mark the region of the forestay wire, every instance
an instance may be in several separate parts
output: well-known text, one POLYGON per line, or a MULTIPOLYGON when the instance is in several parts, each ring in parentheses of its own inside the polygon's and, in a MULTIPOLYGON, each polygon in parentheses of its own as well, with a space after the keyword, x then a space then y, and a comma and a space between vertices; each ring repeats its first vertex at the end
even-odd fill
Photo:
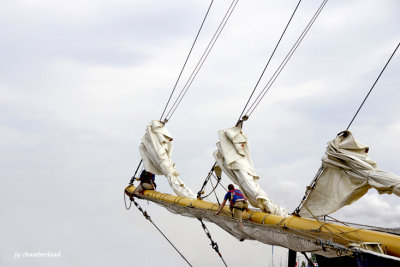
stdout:
POLYGON ((258 80, 257 81, 255 86, 253 90, 240 115, 238 119, 238 123, 239 122, 249 103, 259 84, 266 70, 280 43, 293 18, 302 0, 299 0, 286 26, 279 39, 264 68, 258 80))
MULTIPOLYGON (((189 266, 193 266, 190 263, 184 256, 175 246, 161 230, 157 226, 152 220, 150 216, 148 215, 147 211, 143 210, 141 206, 133 199, 135 198, 131 198, 131 200, 138 209, 148 221, 152 223, 154 227, 158 230, 169 243, 179 254, 187 263, 189 266)), ((125 208, 129 209, 131 207, 129 205, 129 208, 127 207, 125 208)), ((125 191, 124 193, 124 198, 125 196, 125 191)))
POLYGON ((208 238, 210 239, 211 243, 212 244, 210 244, 215 251, 219 256, 223 262, 225 266, 228 266, 223 258, 221 253, 220 253, 218 245, 212 238, 210 233, 208 229, 201 218, 198 218, 202 225, 202 227, 208 238))
MULTIPOLYGON (((400 43, 398 43, 395 49, 388 60, 375 81, 364 99, 346 129, 346 131, 348 130, 364 104, 372 91, 383 73, 391 60, 395 54, 400 45, 400 43)), ((309 195, 314 188, 317 180, 325 168, 323 164, 321 166, 311 183, 307 188, 306 192, 302 199, 300 203, 293 213, 293 214, 298 215, 303 205, 306 201, 309 195)))
POLYGON ((209 43, 191 74, 178 96, 165 117, 164 122, 168 122, 174 113, 193 82, 204 63, 219 37, 223 30, 227 22, 231 16, 239 0, 233 0, 230 6, 224 16, 212 38, 209 43))
POLYGON ((187 63, 193 49, 197 41, 199 35, 202 29, 206 19, 208 15, 214 1, 215 0, 212 0, 208 8, 200 27, 198 31, 194 41, 188 54, 181 70, 176 81, 172 91, 170 95, 166 105, 164 109, 160 118, 161 121, 162 119, 162 118, 168 106, 174 92, 176 88, 184 69, 187 63))
POLYGON ((400 42, 396 47, 394 51, 386 63, 384 67, 378 76, 374 83, 370 89, 368 93, 362 102, 351 121, 347 127, 346 130, 348 130, 356 117, 367 99, 378 81, 389 63, 396 52, 399 46, 400 46, 400 42))
POLYGON ((321 12, 328 1, 329 0, 324 0, 311 19, 299 37, 286 56, 282 62, 271 77, 265 86, 257 97, 252 103, 245 113, 245 117, 246 119, 252 114, 271 87, 277 78, 288 62, 310 29, 321 12))
MULTIPOLYGON (((244 112, 259 84, 268 66, 278 47, 294 16, 302 0, 299 0, 294 10, 279 39, 264 68, 246 104, 238 120, 236 125, 238 126, 241 121, 243 120, 247 120, 248 116, 242 117, 242 116, 244 112)), ((201 197, 201 195, 207 183, 210 179, 213 169, 216 164, 215 162, 212 168, 204 182, 202 187, 198 193, 198 198, 202 199, 203 198, 207 197, 209 194, 205 196, 201 197)), ((210 194, 215 191, 216 187, 220 182, 220 178, 219 176, 217 184, 212 190, 210 194)), ((218 199, 217 197, 217 200, 219 203, 218 199)))
MULTIPOLYGON (((164 122, 165 124, 170 119, 178 106, 182 100, 194 79, 197 75, 215 44, 230 17, 238 2, 238 0, 233 0, 230 6, 213 37, 207 47, 192 73, 190 77, 181 91, 174 103, 165 117, 164 122)), ((176 88, 181 76, 190 56, 194 46, 196 42, 213 3, 213 0, 212 0, 196 36, 194 41, 182 68, 180 72, 176 82, 165 107, 160 118, 160 122, 162 120, 168 106, 176 88)), ((141 211, 145 218, 150 221, 153 225, 164 237, 170 244, 190 266, 192 266, 189 262, 183 255, 172 243, 158 227, 154 223, 149 216, 132 197, 129 207, 126 205, 125 194, 124 196, 125 206, 128 210, 131 206, 132 201, 137 208, 141 211)), ((211 245, 221 258, 226 267, 227 265, 219 251, 217 243, 213 241, 209 232, 204 223, 200 220, 202 224, 204 230, 211 241, 211 245)), ((130 181, 130 184, 132 184, 143 161, 141 160, 133 176, 130 181)))
MULTIPOLYGON (((214 0, 212 0, 210 3, 210 4, 204 17, 200 27, 195 38, 190 50, 188 54, 181 70, 176 81, 172 91, 165 106, 161 116, 160 119, 161 120, 167 108, 172 97, 183 72, 186 65, 194 47, 196 43, 200 33, 202 29, 211 8, 213 4, 214 0)), ((133 182, 142 163, 142 159, 139 163, 137 168, 135 172, 130 181, 130 184, 133 184, 133 182)))

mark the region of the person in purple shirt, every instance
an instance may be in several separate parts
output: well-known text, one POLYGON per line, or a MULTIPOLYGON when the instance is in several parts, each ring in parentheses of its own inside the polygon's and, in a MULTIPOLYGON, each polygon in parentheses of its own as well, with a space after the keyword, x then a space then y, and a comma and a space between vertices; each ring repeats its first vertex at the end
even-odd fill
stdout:
POLYGON ((230 201, 230 209, 233 213, 234 217, 238 220, 238 226, 240 230, 243 230, 244 228, 242 219, 242 215, 243 211, 248 209, 248 202, 246 198, 240 190, 236 189, 235 188, 232 184, 228 184, 228 191, 225 196, 224 199, 216 213, 218 215, 221 211, 225 205, 227 200, 229 199, 230 201))

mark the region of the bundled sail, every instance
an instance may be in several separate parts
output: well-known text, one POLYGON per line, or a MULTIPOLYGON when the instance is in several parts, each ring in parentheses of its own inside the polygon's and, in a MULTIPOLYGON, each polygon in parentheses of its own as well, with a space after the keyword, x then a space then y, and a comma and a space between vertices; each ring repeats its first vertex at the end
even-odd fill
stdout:
POLYGON ((322 216, 330 214, 346 205, 350 204, 362 197, 371 188, 375 188, 380 194, 385 193, 389 194, 393 193, 400 197, 400 176, 378 169, 377 164, 368 157, 368 147, 355 140, 350 131, 345 131, 338 134, 336 138, 329 143, 324 156, 322 159, 323 170, 317 179, 307 198, 300 209, 299 214, 304 217, 322 216))
POLYGON ((246 135, 242 131, 240 127, 233 127, 228 129, 219 131, 219 141, 217 144, 218 150, 214 152, 214 156, 217 162, 217 164, 234 183, 239 186, 241 190, 249 201, 251 205, 262 210, 262 211, 271 213, 282 216, 287 216, 286 210, 273 203, 268 197, 266 193, 263 191, 258 183, 259 176, 255 172, 253 163, 250 154, 248 142, 246 135))
POLYGON ((174 192, 179 196, 191 198, 196 198, 194 193, 188 188, 185 185, 179 178, 179 174, 175 168, 175 163, 173 162, 171 157, 173 148, 172 143, 173 138, 165 127, 163 122, 154 119, 147 128, 140 147, 139 150, 146 170, 155 174, 163 175, 167 178, 170 185, 174 192))

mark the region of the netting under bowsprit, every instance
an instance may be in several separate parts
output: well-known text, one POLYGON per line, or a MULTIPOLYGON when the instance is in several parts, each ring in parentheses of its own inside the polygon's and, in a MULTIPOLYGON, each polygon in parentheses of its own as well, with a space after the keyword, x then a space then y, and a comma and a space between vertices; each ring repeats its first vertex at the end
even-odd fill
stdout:
POLYGON ((238 228, 236 219, 232 218, 231 213, 225 210, 219 215, 215 214, 216 209, 204 209, 191 206, 185 206, 160 199, 141 195, 140 198, 156 203, 164 207, 173 213, 189 217, 202 219, 214 223, 235 237, 240 240, 248 239, 249 240, 256 240, 265 244, 281 246, 290 249, 300 252, 312 252, 327 257, 335 257, 353 254, 354 250, 349 248, 348 249, 349 241, 338 237, 330 233, 325 233, 317 229, 309 230, 302 230, 290 228, 284 224, 280 225, 261 224, 255 223, 245 218, 243 221, 244 227, 243 231, 238 228))

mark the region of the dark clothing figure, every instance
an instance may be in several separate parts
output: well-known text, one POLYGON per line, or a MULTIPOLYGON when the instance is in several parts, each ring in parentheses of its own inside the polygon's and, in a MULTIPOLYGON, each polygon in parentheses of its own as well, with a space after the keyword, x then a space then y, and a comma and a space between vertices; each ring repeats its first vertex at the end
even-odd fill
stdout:
POLYGON ((152 190, 156 189, 155 179, 155 175, 152 173, 148 172, 145 170, 143 170, 139 178, 140 182, 139 186, 137 187, 133 193, 136 194, 141 194, 146 190, 152 190))

